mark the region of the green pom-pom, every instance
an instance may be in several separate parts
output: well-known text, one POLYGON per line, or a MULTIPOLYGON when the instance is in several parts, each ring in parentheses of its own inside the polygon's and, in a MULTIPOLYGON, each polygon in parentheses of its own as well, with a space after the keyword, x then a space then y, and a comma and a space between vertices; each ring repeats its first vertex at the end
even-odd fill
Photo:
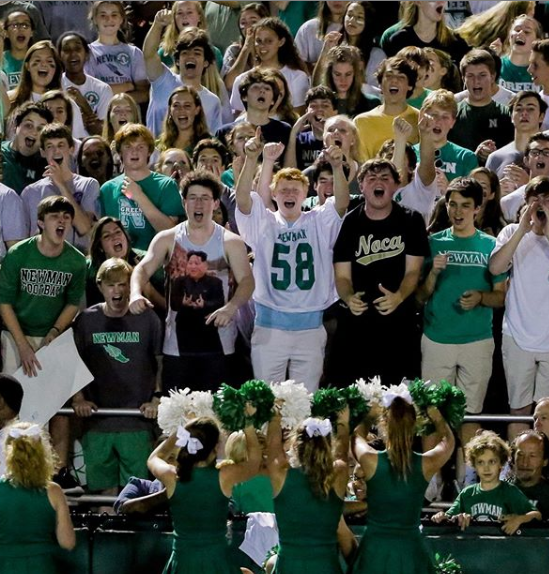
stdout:
POLYGON ((275 395, 270 387, 265 381, 259 380, 251 380, 244 383, 240 388, 239 392, 244 399, 244 403, 249 402, 253 404, 257 410, 253 417, 253 423, 254 427, 259 428, 271 419, 275 399, 275 395))
POLYGON ((311 416, 324 419, 329 418, 333 425, 336 426, 338 413, 345 408, 347 401, 343 393, 338 389, 334 388, 318 389, 314 394, 311 401, 311 416))
POLYGON ((353 384, 348 387, 340 390, 340 392, 346 400, 350 413, 350 428, 353 429, 363 421, 368 412, 370 407, 356 384, 353 384))
POLYGON ((235 389, 227 384, 223 383, 220 388, 213 397, 213 408, 216 415, 224 428, 231 432, 240 430, 244 428, 246 423, 244 411, 245 403, 245 397, 235 389))
POLYGON ((434 406, 438 408, 443 417, 455 431, 461 426, 465 415, 466 403, 465 395, 462 390, 444 380, 437 384, 426 384, 423 380, 417 379, 409 387, 410 393, 419 412, 420 427, 419 434, 426 435, 435 431, 434 426, 427 415, 427 406, 434 406))
POLYGON ((449 554, 445 559, 437 553, 435 556, 435 568, 436 574, 463 574, 463 570, 460 564, 449 554))

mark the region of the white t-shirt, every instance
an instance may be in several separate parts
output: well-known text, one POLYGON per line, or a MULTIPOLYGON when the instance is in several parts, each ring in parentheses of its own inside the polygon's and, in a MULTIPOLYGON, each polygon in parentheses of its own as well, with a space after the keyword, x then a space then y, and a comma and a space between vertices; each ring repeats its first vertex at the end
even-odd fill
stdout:
MULTIPOLYGON (((549 240, 544 236, 539 236, 530 230, 521 240, 514 254, 512 261, 510 286, 507 292, 503 325, 503 333, 512 337, 518 346, 525 351, 534 352, 549 352, 549 240)), ((518 224, 510 224, 499 233, 492 256, 508 242, 518 228, 518 224)))
MULTIPOLYGON (((516 94, 513 92, 502 86, 498 86, 498 90, 495 95, 492 96, 492 100, 496 102, 507 106, 511 100, 516 94)), ((465 99, 468 95, 468 90, 464 90, 455 94, 455 98, 458 103, 465 99)))
POLYGON ((395 201, 404 207, 416 210, 423 216, 427 224, 433 211, 437 200, 439 197, 438 187, 435 178, 430 185, 425 185, 422 181, 416 169, 412 180, 405 186, 397 190, 395 197, 395 201))
POLYGON ((343 221, 335 208, 335 198, 329 198, 324 204, 302 214, 293 224, 288 224, 278 211, 274 212, 266 209, 260 196, 252 191, 252 211, 246 215, 237 208, 235 214, 238 227, 242 237, 255 253, 253 271, 256 284, 253 296, 255 302, 275 310, 287 313, 297 313, 321 311, 327 308, 337 300, 332 260, 333 248, 343 221))
MULTIPOLYGON (((295 108, 305 105, 305 95, 310 86, 310 79, 308 75, 301 70, 295 70, 285 66, 279 70, 285 78, 288 84, 293 106, 295 108)), ((236 77, 232 89, 230 100, 231 108, 238 113, 244 110, 244 106, 241 99, 239 91, 239 87, 244 77, 249 72, 245 72, 236 77)))
MULTIPOLYGON (((318 37, 319 23, 319 19, 315 18, 305 22, 299 29, 295 38, 295 43, 301 57, 305 62, 312 63, 316 63, 320 56, 323 45, 323 39, 318 37)), ((337 23, 330 23, 327 28, 327 32, 336 31, 341 30, 342 25, 337 23)))
POLYGON ((84 84, 80 85, 75 84, 68 79, 64 73, 62 77, 62 87, 64 91, 68 87, 76 87, 86 99, 91 108, 98 118, 102 120, 106 118, 109 104, 114 94, 112 89, 107 83, 86 74, 86 80, 84 84))
POLYGON ((507 222, 513 223, 515 222, 520 209, 525 202, 525 193, 526 185, 523 185, 507 195, 501 198, 500 203, 504 217, 507 222))

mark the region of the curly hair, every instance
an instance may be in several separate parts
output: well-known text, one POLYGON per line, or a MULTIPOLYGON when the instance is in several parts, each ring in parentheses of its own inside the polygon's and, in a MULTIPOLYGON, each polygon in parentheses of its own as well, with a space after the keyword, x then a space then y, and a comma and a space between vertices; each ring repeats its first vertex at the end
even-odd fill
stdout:
POLYGON ((50 437, 45 430, 41 429, 38 436, 25 436, 13 437, 10 433, 11 429, 25 430, 35 425, 27 422, 17 422, 7 427, 7 438, 5 443, 6 475, 9 481, 15 486, 30 489, 44 489, 51 480, 57 463, 57 459, 52 447, 50 437))
POLYGON ((475 466, 477 458, 487 450, 492 451, 499 459, 502 466, 510 459, 511 453, 511 448, 506 442, 493 431, 483 430, 469 441, 465 447, 465 456, 467 464, 473 467, 475 466))
POLYGON ((192 472, 195 465, 200 462, 206 461, 215 450, 219 440, 220 434, 219 428, 215 420, 209 417, 200 417, 190 421, 185 425, 185 429, 190 433, 191 437, 199 440, 202 444, 202 448, 194 454, 189 453, 187 448, 181 448, 177 456, 177 474, 180 482, 189 482, 192 476, 192 472))
POLYGON ((293 466, 301 466, 305 474, 308 478, 311 488, 315 496, 326 499, 329 495, 334 483, 334 456, 332 448, 332 444, 331 435, 309 437, 302 423, 296 430, 293 436, 290 463, 293 466))

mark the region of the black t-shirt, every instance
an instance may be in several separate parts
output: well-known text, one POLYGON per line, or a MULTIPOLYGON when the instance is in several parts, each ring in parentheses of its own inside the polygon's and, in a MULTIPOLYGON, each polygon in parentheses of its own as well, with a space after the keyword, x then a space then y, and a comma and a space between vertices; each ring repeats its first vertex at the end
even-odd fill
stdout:
POLYGON ((549 520, 549 484, 546 480, 542 480, 536 485, 532 487, 527 487, 521 486, 515 482, 516 486, 527 496, 527 498, 536 504, 536 508, 541 512, 543 521, 549 520))
MULTIPOLYGON (((75 320, 73 326, 75 343, 82 359, 95 378, 83 391, 87 400, 91 400, 100 408, 138 408, 144 403, 150 400, 155 387, 156 359, 162 352, 162 344, 163 330, 161 321, 153 310, 148 310, 139 315, 127 314, 120 318, 108 317, 103 313, 103 304, 98 304, 83 311, 75 320)), ((96 431, 111 432, 143 430, 151 428, 149 422, 140 417, 107 417, 93 416, 87 422, 87 429, 96 431)))
POLYGON ((449 54, 458 67, 461 59, 470 49, 467 43, 459 36, 455 33, 455 39, 446 45, 442 45, 436 38, 430 42, 425 42, 419 38, 412 26, 402 28, 390 36, 385 45, 384 50, 388 57, 392 57, 400 50, 409 46, 415 46, 421 48, 429 47, 443 51, 449 54))
MULTIPOLYGON (((334 248, 333 262, 351 262, 353 288, 355 292, 364 292, 363 300, 369 305, 367 313, 377 313, 372 302, 383 294, 379 291, 379 283, 392 292, 397 291, 405 274, 407 255, 424 257, 429 255, 429 245, 424 220, 418 212, 402 207, 393 201, 393 208, 389 216, 382 220, 373 220, 367 217, 362 203, 346 216, 334 248)), ((403 313, 407 304, 413 307, 411 297, 399 307, 403 313)))
POLYGON ((318 157, 323 148, 323 143, 322 139, 316 139, 311 129, 298 134, 296 141, 296 157, 298 169, 303 170, 311 166, 318 157))
MULTIPOLYGON (((262 137, 265 143, 282 143, 287 147, 291 131, 291 126, 285 122, 271 118, 267 124, 260 126, 262 137)), ((226 137, 233 127, 241 122, 235 121, 221 126, 217 131, 215 135, 220 141, 226 145, 226 137)))
POLYGON ((351 110, 347 99, 338 99, 337 112, 339 114, 343 114, 348 115, 351 119, 358 115, 372 110, 382 104, 381 99, 374 95, 361 93, 356 105, 351 110))

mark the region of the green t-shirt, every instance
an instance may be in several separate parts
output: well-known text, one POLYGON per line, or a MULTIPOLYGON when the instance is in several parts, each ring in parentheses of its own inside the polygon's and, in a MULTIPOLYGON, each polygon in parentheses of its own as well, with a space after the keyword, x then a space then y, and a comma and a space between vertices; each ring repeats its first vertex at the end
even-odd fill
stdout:
POLYGON ((8 78, 8 88, 9 90, 13 89, 17 87, 20 81, 21 77, 21 72, 23 64, 23 60, 18 60, 14 58, 9 50, 3 51, 3 60, 2 69, 6 74, 8 78))
POLYGON ((502 64, 500 76, 498 84, 514 92, 535 90, 532 78, 528 70, 528 66, 519 66, 512 63, 508 56, 501 57, 501 64, 502 64))
MULTIPOLYGON (((443 147, 438 150, 436 161, 436 166, 440 168, 446 175, 447 179, 451 181, 457 177, 468 176, 471 171, 478 167, 478 161, 475 153, 468 149, 457 145, 451 142, 447 142, 443 147)), ((413 145, 418 161, 420 160, 420 155, 419 144, 413 145)))
MULTIPOLYGON (((150 243, 156 234, 155 230, 146 218, 136 201, 128 198, 122 193, 122 186, 125 176, 123 174, 105 183, 101 188, 100 193, 101 212, 103 216, 109 216, 119 218, 130 236, 132 247, 147 250, 150 243)), ((144 180, 136 181, 153 205, 165 215, 179 218, 184 216, 184 212, 178 186, 174 180, 162 174, 151 172, 144 180)))
POLYGON ((407 99, 407 103, 411 106, 419 110, 421 108, 424 101, 431 92, 433 90, 425 89, 424 89, 422 93, 418 97, 414 98, 411 98, 407 99))
POLYGON ((502 515, 506 515, 513 514, 522 515, 536 510, 535 505, 515 486, 506 482, 501 482, 498 486, 492 490, 486 491, 482 490, 480 484, 475 484, 468 487, 461 491, 451 507, 445 514, 450 517, 462 513, 470 514, 474 520, 484 522, 499 522, 502 515))
POLYGON ((24 188, 32 183, 34 183, 42 178, 47 165, 46 161, 38 152, 30 156, 25 156, 13 149, 10 141, 5 141, 1 143, 3 167, 3 183, 20 195, 24 188))
POLYGON ((498 149, 508 144, 514 137, 514 128, 511 121, 511 115, 508 107, 493 100, 485 106, 472 106, 464 99, 458 105, 458 112, 456 122, 449 134, 447 139, 474 152, 481 142, 485 140, 494 140, 498 149))
POLYGON ((48 257, 40 253, 37 244, 39 236, 34 236, 13 246, 8 252, 2 263, 0 271, 0 304, 8 304, 12 306, 24 334, 28 336, 39 337, 45 336, 54 324, 62 311, 68 305, 79 306, 84 292, 86 277, 86 261, 84 256, 75 248, 66 241, 62 253, 56 257, 48 257))
POLYGON ((492 276, 488 267, 490 255, 495 246, 495 238, 477 229, 474 235, 464 238, 454 236, 451 228, 429 236, 431 258, 426 261, 426 276, 432 265, 432 259, 438 254, 446 253, 448 257, 447 267, 439 274, 434 291, 427 303, 424 314, 424 333, 431 340, 441 344, 464 344, 492 338, 492 309, 481 305, 469 310, 463 310, 458 301, 466 290, 492 291, 494 284, 506 280, 506 274, 492 276))

